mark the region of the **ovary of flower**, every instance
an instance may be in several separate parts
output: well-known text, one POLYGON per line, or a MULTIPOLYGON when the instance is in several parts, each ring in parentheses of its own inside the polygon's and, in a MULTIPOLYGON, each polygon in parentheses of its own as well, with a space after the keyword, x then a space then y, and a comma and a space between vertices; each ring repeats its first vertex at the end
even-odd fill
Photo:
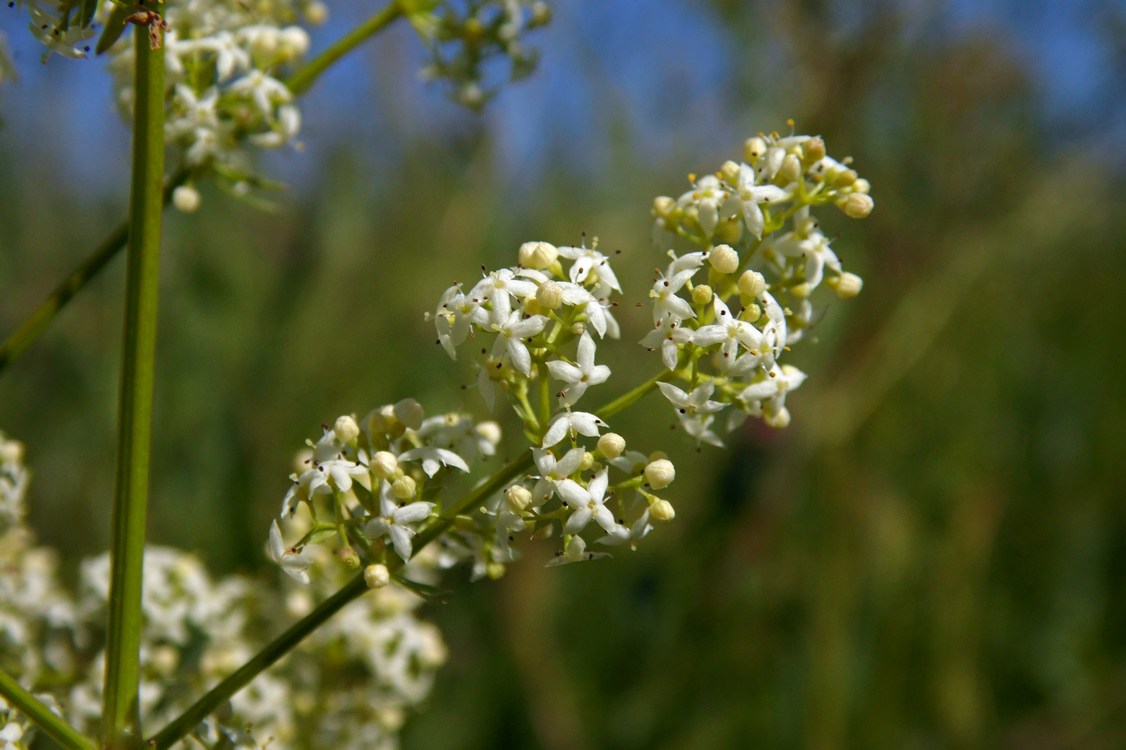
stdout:
POLYGON ((671 315, 667 315, 660 320, 654 329, 649 332, 639 343, 652 351, 660 347, 662 363, 668 370, 674 370, 677 365, 680 346, 692 340, 694 331, 682 326, 679 319, 671 315))
POLYGON ((741 212, 746 228, 757 238, 761 239, 765 224, 764 217, 760 204, 771 204, 780 203, 790 198, 789 192, 773 185, 756 185, 756 173, 750 166, 743 164, 740 168, 737 190, 733 193, 724 208, 724 215, 734 215, 741 212))
POLYGON ((468 472, 469 468, 465 461, 456 453, 448 449, 431 446, 421 446, 407 451, 399 455, 399 461, 403 462, 415 460, 421 461, 423 470, 429 477, 433 477, 442 466, 454 467, 464 472, 468 472))
POLYGON ((763 345, 763 334, 751 324, 732 315, 727 306, 719 297, 715 297, 713 304, 716 323, 700 327, 694 333, 692 339, 697 346, 706 347, 719 343, 722 351, 721 368, 725 370, 735 362, 740 346, 748 351, 755 352, 763 345))
POLYGON ((579 284, 586 284, 593 274, 596 278, 615 291, 621 293, 621 287, 607 257, 595 249, 582 247, 558 247, 558 255, 573 261, 569 273, 570 281, 579 284))
POLYGON ((649 294, 652 301, 653 324, 658 324, 662 318, 671 317, 678 321, 695 317, 694 311, 686 300, 677 295, 684 285, 695 274, 695 270, 683 270, 673 276, 658 279, 654 284, 649 294))
POLYGON ((492 354, 496 358, 506 351, 515 369, 526 377, 530 375, 531 355, 523 339, 531 338, 543 331, 548 321, 547 316, 535 315, 522 319, 520 311, 512 311, 503 323, 494 325, 494 329, 498 334, 492 354))
POLYGON ((304 584, 309 584, 307 569, 312 565, 312 558, 296 547, 287 547, 284 542, 276 519, 271 525, 269 533, 268 553, 271 560, 280 566, 288 575, 304 584))
POLYGON ((567 411, 557 416, 544 435, 541 448, 549 448, 559 443, 569 434, 573 435, 577 433, 589 437, 598 437, 600 428, 607 427, 605 422, 592 413, 567 411))
POLYGON ((556 490, 561 493, 563 485, 572 484, 582 492, 571 493, 565 500, 567 506, 572 511, 564 526, 564 533, 574 535, 582 531, 592 518, 609 535, 621 538, 628 538, 629 530, 615 520, 613 513, 605 505, 605 495, 608 484, 608 474, 605 469, 592 477, 585 491, 571 480, 564 480, 556 490))
POLYGON ((596 365, 594 360, 596 349, 594 341, 590 335, 584 332, 580 338, 578 345, 576 362, 572 364, 561 360, 555 360, 545 363, 553 379, 565 384, 562 401, 565 405, 571 406, 583 395, 589 386, 604 383, 612 373, 607 365, 596 365))
POLYGON ((690 418, 700 414, 709 414, 717 412, 725 408, 725 404, 710 400, 710 396, 714 393, 714 381, 706 380, 688 393, 674 385, 663 381, 658 381, 657 386, 665 397, 677 410, 681 415, 690 418))
POLYGON ((586 451, 580 446, 569 450, 562 458, 557 460, 553 452, 545 449, 533 449, 533 459, 540 477, 532 491, 533 498, 532 502, 537 507, 551 497, 555 490, 557 484, 567 478, 579 469, 583 461, 586 451))
POLYGON ((419 523, 427 518, 435 504, 430 502, 418 501, 400 507, 391 494, 388 485, 385 484, 380 494, 380 515, 367 523, 365 533, 373 539, 389 535, 396 552, 406 563, 412 554, 412 538, 416 531, 410 525, 419 523))

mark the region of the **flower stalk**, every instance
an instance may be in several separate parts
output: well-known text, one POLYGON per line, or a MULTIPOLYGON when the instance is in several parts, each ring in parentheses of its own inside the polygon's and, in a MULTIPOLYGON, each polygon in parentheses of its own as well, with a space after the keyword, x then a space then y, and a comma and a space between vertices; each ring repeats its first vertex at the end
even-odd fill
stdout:
POLYGON ((80 733, 59 716, 52 712, 47 705, 19 685, 17 681, 0 669, 0 696, 34 723, 42 731, 65 750, 94 750, 97 746, 94 740, 80 733))
POLYGON ((103 715, 103 745, 114 750, 139 747, 141 738, 138 699, 140 671, 142 576, 150 458, 155 359, 164 159, 164 54, 157 44, 150 44, 150 36, 138 30, 134 32, 136 95, 133 128, 132 170, 125 303, 123 355, 119 397, 118 446, 113 513, 109 609, 103 715))

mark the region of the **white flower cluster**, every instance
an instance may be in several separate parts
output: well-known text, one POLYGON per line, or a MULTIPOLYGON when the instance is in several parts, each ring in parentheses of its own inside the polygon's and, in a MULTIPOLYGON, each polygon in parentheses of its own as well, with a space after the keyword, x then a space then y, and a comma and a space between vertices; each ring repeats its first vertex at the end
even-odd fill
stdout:
MULTIPOLYGON (((324 5, 314 0, 250 0, 246 2, 215 2, 211 0, 169 0, 160 7, 169 26, 164 36, 167 97, 165 141, 181 150, 184 165, 196 175, 210 169, 243 191, 252 180, 247 145, 268 150, 297 142, 301 124, 300 111, 283 80, 284 73, 309 50, 309 35, 296 21, 321 22, 326 16, 324 5)), ((132 110, 134 94, 132 80, 133 46, 121 39, 112 50, 118 101, 126 113, 132 110)), ((177 208, 193 211, 199 200, 193 187, 186 186, 174 197, 177 208)))
POLYGON ((299 542, 287 546, 277 521, 270 527, 269 554, 289 575, 306 584, 309 580, 307 570, 315 560, 308 547, 336 536, 343 545, 338 554, 351 567, 385 562, 388 546, 405 562, 412 557, 412 538, 422 522, 429 518, 436 504, 428 499, 444 483, 450 470, 469 472, 469 462, 493 455, 500 438, 500 430, 494 422, 475 423, 463 414, 451 413, 425 419, 422 407, 412 398, 374 410, 358 422, 352 415, 341 416, 301 458, 302 470, 290 476, 293 483, 282 501, 281 518, 306 532, 299 542), (309 512, 301 517, 293 518, 302 507, 309 512))
POLYGON ((6 3, 10 9, 26 8, 29 15, 29 30, 49 50, 42 55, 45 61, 52 53, 74 58, 86 58, 91 48, 88 42, 96 31, 92 25, 82 26, 79 21, 78 4, 72 0, 16 0, 6 3))
POLYGON ((7 530, 22 523, 28 478, 28 472, 23 463, 23 445, 18 441, 8 439, 0 430, 0 535, 6 534, 7 530))
POLYGON ((730 430, 748 415, 760 417, 770 426, 785 427, 791 419, 785 404, 787 394, 801 385, 806 374, 780 360, 814 323, 813 293, 823 284, 844 299, 860 293, 861 278, 845 270, 810 210, 831 202, 852 218, 865 218, 873 208, 868 184, 843 162, 827 156, 820 137, 771 135, 756 136, 745 143, 743 163, 726 162, 717 173, 691 179, 694 187, 676 199, 661 196, 654 201, 654 238, 660 244, 686 243, 702 248, 679 255, 670 250, 671 261, 650 290, 653 330, 640 342, 652 351, 659 351, 664 367, 686 384, 659 383, 662 392, 676 410, 683 429, 698 441, 723 445, 713 427, 717 414, 731 405, 737 407, 725 426, 730 430))
POLYGON ((496 58, 508 58, 510 80, 516 80, 530 74, 538 62, 538 53, 523 46, 522 37, 526 32, 547 24, 551 18, 550 6, 541 0, 445 0, 429 13, 412 15, 412 22, 431 52, 432 61, 421 73, 425 79, 445 79, 453 85, 453 96, 460 103, 472 109, 479 109, 496 92, 484 79, 486 69, 494 67, 496 58))
MULTIPOLYGON (((397 748, 397 734, 407 716, 428 697, 435 671, 446 659, 446 648, 436 627, 419 619, 416 611, 421 599, 403 588, 387 587, 350 604, 341 614, 285 660, 233 696, 228 707, 205 720, 177 748, 292 748, 328 746, 350 749, 397 748)), ((280 623, 305 614, 341 581, 319 578, 320 587, 278 591, 237 575, 214 580, 195 556, 170 548, 150 546, 145 550, 140 705, 147 726, 154 729, 178 715, 210 687, 245 663, 280 623)), ((61 587, 56 554, 34 545, 30 530, 17 523, 0 533, 0 666, 83 732, 94 735, 100 730, 104 655, 104 624, 108 593, 109 557, 105 554, 82 562, 77 596, 61 587)), ((0 748, 29 748, 36 734, 31 723, 0 700, 0 748)), ((0 437, 0 459, 7 475, 27 475, 19 460, 18 443, 0 437)), ((16 497, 14 518, 23 519, 23 488, 16 497)))

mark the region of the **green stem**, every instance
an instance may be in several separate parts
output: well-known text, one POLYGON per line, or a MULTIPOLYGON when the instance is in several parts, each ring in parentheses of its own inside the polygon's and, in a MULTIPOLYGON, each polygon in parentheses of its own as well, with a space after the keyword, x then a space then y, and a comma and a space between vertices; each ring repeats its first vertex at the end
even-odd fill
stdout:
POLYGON ((0 670, 0 695, 13 707, 29 719, 42 731, 66 750, 95 750, 97 746, 94 740, 83 735, 54 713, 42 702, 22 687, 8 674, 0 670))
POLYGON ((134 30, 135 62, 135 102, 123 352, 118 423, 118 447, 113 514, 109 608, 103 714, 104 746, 113 749, 139 747, 141 735, 138 697, 142 614, 142 577, 154 383, 164 152, 164 49, 151 49, 148 35, 138 28, 134 30))
POLYGON ((670 374, 667 370, 662 370, 634 388, 593 413, 606 420, 621 412, 638 401, 649 393, 656 389, 656 383, 670 374))
POLYGON ((405 13, 397 0, 385 7, 321 53, 292 75, 285 83, 294 96, 298 96, 307 91, 320 76, 337 61, 369 38, 381 31, 405 13))
MULTIPOLYGON (((67 276, 33 312, 0 346, 0 373, 26 350, 79 291, 85 287, 117 254, 126 244, 129 226, 127 221, 122 221, 78 267, 67 276)), ((190 171, 182 168, 167 181, 162 199, 165 206, 170 202, 173 190, 187 179, 190 171)))

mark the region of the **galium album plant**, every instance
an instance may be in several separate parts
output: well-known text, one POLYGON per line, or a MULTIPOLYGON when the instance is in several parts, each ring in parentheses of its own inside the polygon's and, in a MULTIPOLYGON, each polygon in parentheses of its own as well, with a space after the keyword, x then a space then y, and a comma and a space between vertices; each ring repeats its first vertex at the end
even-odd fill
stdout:
POLYGON ((79 58, 105 50, 119 104, 135 128, 130 217, 53 296, 0 346, 0 368, 12 364, 68 298, 126 244, 128 256, 118 470, 111 551, 82 563, 76 590, 61 586, 56 552, 37 545, 24 519, 30 477, 21 443, 0 433, 0 747, 28 747, 40 730, 64 747, 395 747, 403 720, 423 703, 447 652, 439 632, 420 612, 450 568, 465 569, 472 579, 502 577, 528 543, 553 546, 553 567, 629 553, 675 517, 675 455, 695 444, 723 445, 723 435, 749 417, 781 429, 791 421, 786 400, 807 376, 785 360, 812 327, 821 294, 855 297, 862 280, 844 269, 817 219, 826 209, 862 219, 873 209, 868 183, 815 136, 762 134, 747 139, 742 154, 652 204, 655 277, 631 286, 595 238, 572 245, 533 239, 513 249, 510 266, 473 274, 422 302, 439 346, 476 376, 474 411, 429 412, 412 397, 331 420, 301 449, 274 522, 264 532, 264 552, 287 574, 286 585, 270 590, 242 577, 213 578, 194 554, 145 544, 144 531, 155 339, 156 265, 163 205, 191 212, 199 208, 198 181, 215 180, 242 198, 270 183, 255 172, 255 150, 296 146, 301 124, 300 96, 337 58, 401 18, 411 22, 433 57, 424 76, 446 78, 454 99, 473 108, 486 103, 498 84, 481 78, 486 58, 507 57, 512 77, 522 77, 536 60, 523 37, 549 20, 548 6, 538 2, 394 2, 311 60, 306 25, 324 20, 326 5, 299 0, 187 1, 140 6, 24 0, 11 12, 23 12, 48 52, 79 58), (688 440, 625 436, 613 430, 616 416, 652 393, 688 440), (653 367, 649 379, 629 384, 599 360, 602 346, 627 346, 653 367), (620 318, 644 299, 649 332, 638 342, 621 342, 620 318), (518 428, 503 441, 498 414, 511 410, 518 428))

